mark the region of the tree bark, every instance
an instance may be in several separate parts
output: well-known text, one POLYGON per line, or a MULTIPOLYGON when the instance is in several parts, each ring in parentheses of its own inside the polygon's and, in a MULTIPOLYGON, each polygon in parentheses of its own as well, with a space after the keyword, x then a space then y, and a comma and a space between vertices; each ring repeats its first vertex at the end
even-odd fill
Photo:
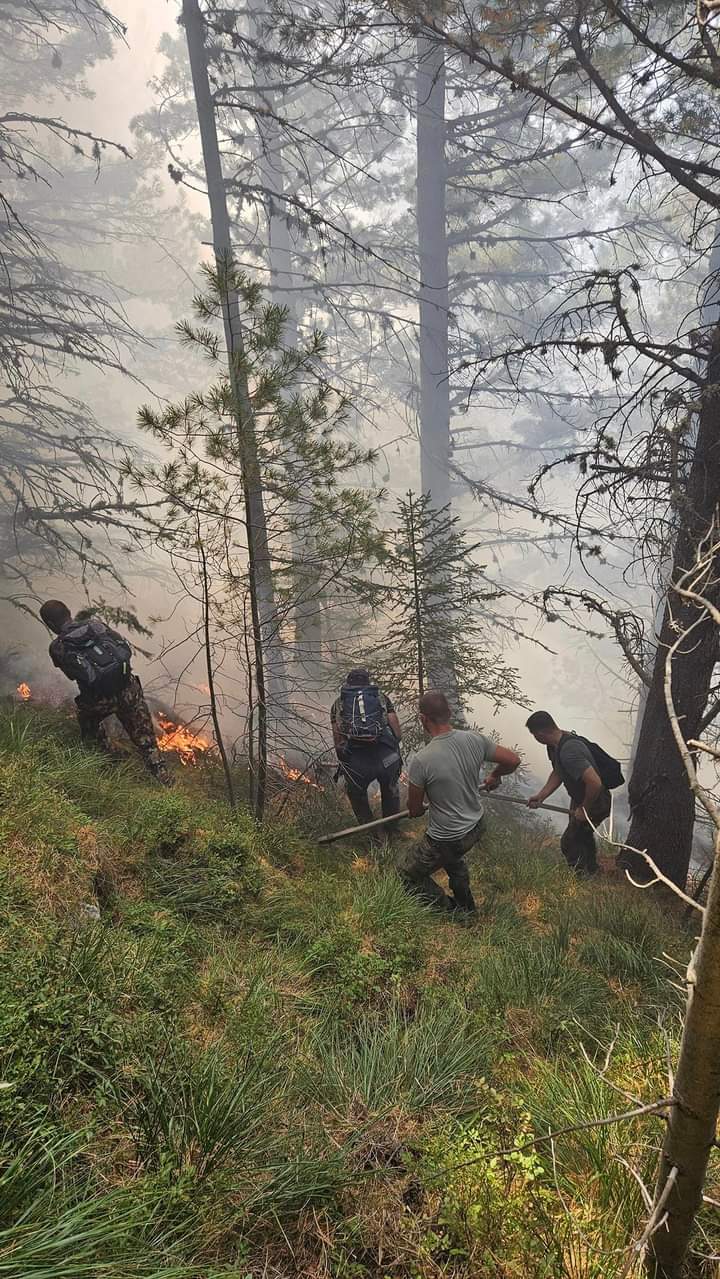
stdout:
MULTIPOLYGON (((710 330, 720 324, 720 229, 715 234, 710 256, 708 277, 700 311, 700 326, 710 330)), ((664 606, 669 584, 672 579, 672 560, 667 556, 662 565, 660 576, 662 584, 656 593, 653 620, 653 634, 655 641, 652 646, 652 656, 656 654, 657 642, 664 614, 664 606)), ((647 702, 648 686, 643 682, 639 689, 639 699, 629 760, 628 776, 634 771, 643 719, 647 702)), ((645 664, 648 669, 651 658, 646 658, 645 664)), ((693 447, 697 441, 693 437, 693 447)))
MULTIPOLYGON (((276 93, 269 81, 277 75, 276 66, 256 58, 253 64, 252 73, 257 96, 264 111, 255 118, 259 146, 258 163, 261 184, 265 191, 265 204, 270 293, 274 303, 287 309, 287 317, 283 337, 283 347, 294 350, 298 343, 298 316, 296 300, 293 246, 288 226, 287 207, 283 199, 287 184, 283 150, 282 128, 275 118, 279 113, 276 93)), ((317 550, 312 532, 299 530, 292 534, 291 552, 297 575, 298 596, 292 608, 295 659, 304 674, 316 677, 322 649, 322 602, 317 593, 317 572, 313 563, 317 558, 317 550), (302 570, 309 561, 312 566, 310 572, 302 570)), ((263 25, 263 14, 268 12, 262 0, 251 0, 249 12, 253 33, 258 44, 263 45, 267 38, 263 25)), ((290 515, 300 525, 303 521, 303 508, 299 503, 290 515)), ((289 387, 287 393, 289 399, 293 389, 289 387)))
MULTIPOLYGON (((695 606, 673 598, 672 587, 667 601, 637 745, 636 758, 628 790, 631 813, 627 844, 648 851, 662 871, 680 887, 685 886, 691 856, 695 803, 687 784, 684 766, 676 747, 664 697, 665 659, 669 645, 700 616, 695 606)), ((694 453, 685 495, 678 499, 678 532, 673 553, 673 581, 694 564, 697 550, 707 534, 720 502, 720 325, 711 332, 712 343, 694 453)), ((718 658, 718 635, 713 623, 705 617, 673 664, 672 679, 673 699, 685 741, 697 737, 708 698, 714 667, 718 658)), ((628 851, 621 859, 636 876, 648 877, 646 864, 628 851)))
MULTIPOLYGON (((448 358, 449 293, 448 286, 448 250, 446 216, 447 167, 445 106, 446 88, 445 52, 441 41, 420 34, 417 44, 416 146, 417 150, 416 203, 420 281, 419 307, 421 492, 430 494, 433 506, 439 510, 450 503, 449 461, 450 451, 450 396, 448 358)), ((435 0, 431 7, 435 19, 441 20, 444 12, 444 0, 435 0)))
POLYGON ((671 1108, 656 1189, 656 1204, 661 1197, 672 1168, 679 1170, 667 1202, 667 1222, 652 1237, 647 1267, 650 1279, 681 1279, 695 1215, 701 1203, 708 1161, 715 1137, 720 1103, 720 883, 718 842, 716 838, 716 857, 700 940, 692 963, 687 1007, 674 1088, 675 1105, 671 1108))
POLYGON ((412 565, 414 614, 416 631, 417 659, 418 696, 422 697, 425 692, 425 670, 423 625, 418 566, 418 555, 416 541, 415 516, 412 491, 408 492, 408 528, 409 542, 412 565))
MULTIPOLYGON (((255 678, 258 702, 258 771, 255 795, 255 814, 262 819, 266 793, 268 696, 280 702, 286 701, 284 667, 274 589, 263 493, 251 397, 243 364, 244 344, 239 298, 233 289, 228 287, 223 315, 229 374, 236 414, 235 426, 244 488, 251 609, 253 627, 255 678)), ((216 264, 221 277, 229 272, 233 259, 229 213, 219 148, 214 106, 208 78, 204 24, 198 0, 183 0, 182 19, 186 35, 208 191, 216 264)))
MULTIPOLYGON (((420 279, 419 300, 420 425, 421 492, 430 495, 431 505, 438 511, 450 506, 450 419, 449 336, 449 250, 447 230, 447 180, 446 77, 445 50, 441 41, 421 34, 417 42, 416 141, 417 152, 416 209, 420 279)), ((458 692, 455 672, 451 662, 435 669, 427 662, 425 668, 426 685, 445 691, 452 709, 455 723, 465 724, 465 716, 458 692)), ((432 0, 431 11, 440 24, 445 16, 446 0, 432 0)))
POLYGON ((229 805, 232 809, 236 809, 236 799, 232 774, 223 737, 219 714, 212 643, 210 610, 211 604, 209 578, 206 551, 203 543, 199 516, 198 518, 197 541, 201 572, 203 607, 203 627, 204 647, 211 713, 216 741, 220 755, 225 779, 226 791, 229 805))

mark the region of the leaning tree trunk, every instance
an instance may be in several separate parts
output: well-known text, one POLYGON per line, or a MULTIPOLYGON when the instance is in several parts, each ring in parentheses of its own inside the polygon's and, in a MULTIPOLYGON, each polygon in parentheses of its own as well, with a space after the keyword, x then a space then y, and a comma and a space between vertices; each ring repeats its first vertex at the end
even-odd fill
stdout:
MULTIPOLYGON (((223 314, 230 383, 233 395, 236 435, 244 490, 251 610, 253 630, 256 693, 258 702, 258 773, 255 791, 255 812, 259 819, 263 815, 266 791, 268 700, 285 701, 286 695, 279 621, 276 606, 263 491, 252 404, 244 364, 244 342, 239 299, 235 290, 227 286, 223 314)), ((215 258, 221 279, 227 276, 233 260, 229 215, 218 141, 214 105, 209 85, 203 20, 197 0, 183 0, 182 12, 197 110, 210 207, 215 258)))
POLYGON ((649 1279, 681 1279, 694 1219, 701 1203, 709 1156, 715 1139, 720 1102, 720 870, 718 842, 716 838, 715 861, 700 939, 691 967, 687 1008, 674 1087, 675 1104, 671 1109, 661 1159, 655 1202, 660 1203, 672 1174, 674 1182, 664 1203, 668 1220, 652 1235, 648 1265, 649 1279))
MULTIPOLYGON (((419 315, 421 490, 423 494, 430 493, 433 507, 440 509, 449 504, 450 402, 448 339, 449 303, 446 210, 447 171, 445 106, 446 88, 445 51, 441 41, 421 34, 417 42, 417 69, 416 140, 417 152, 416 207, 420 280, 419 315)), ((443 0, 436 0, 430 7, 443 16, 443 0)))
MULTIPOLYGON (((685 886, 691 856, 695 802, 687 784, 684 766, 675 743, 665 703, 664 686, 666 653, 680 631, 687 631, 700 617, 697 607, 674 598, 670 588, 637 745, 636 759, 629 785, 631 821, 627 844, 649 852, 662 871, 678 885, 685 886)), ((694 564, 697 550, 707 534, 720 502, 720 326, 711 331, 712 343, 692 464, 685 493, 679 500, 678 532, 673 553, 673 581, 694 564)), ((698 736, 718 655, 718 634, 712 622, 706 617, 694 630, 672 666, 672 695, 685 741, 698 736)), ((634 873, 647 877, 647 865, 628 852, 622 859, 634 873)))

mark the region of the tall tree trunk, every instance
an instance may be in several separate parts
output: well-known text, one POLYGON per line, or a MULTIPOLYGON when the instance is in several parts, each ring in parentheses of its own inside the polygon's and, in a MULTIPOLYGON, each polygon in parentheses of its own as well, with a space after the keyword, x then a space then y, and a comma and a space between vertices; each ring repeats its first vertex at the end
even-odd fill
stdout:
MULTIPOLYGON (((259 819, 263 816, 266 792, 268 699, 286 700, 283 659, 275 597, 254 417, 244 365, 244 341, 238 294, 227 286, 223 318, 230 380, 235 408, 235 425, 243 482, 247 536, 249 577, 258 714, 258 769, 254 811, 259 819)), ((205 30, 198 0, 183 0, 182 12, 196 104, 211 215, 214 254, 220 277, 227 276, 233 260, 229 215, 218 141, 214 106, 209 84, 205 43, 205 30)))
MULTIPOLYGON (((681 628, 685 632, 698 618, 698 609, 673 597, 671 589, 665 611, 637 745, 636 759, 629 786, 631 821, 627 844, 648 851, 663 872, 682 888, 685 884, 691 856, 695 802, 687 785, 684 767, 676 747, 665 703, 664 686, 666 652, 681 628)), ((712 346, 708 363, 694 454, 685 494, 678 498, 678 530, 673 557, 673 581, 692 565, 720 502, 720 326, 711 331, 712 346)), ((672 675, 673 698, 685 740, 697 738, 718 654, 718 635, 711 621, 706 618, 694 631, 674 663, 672 675)), ((636 874, 647 878, 647 864, 626 852, 622 860, 636 874)))
MULTIPOLYGON (((449 262, 447 228, 446 74, 444 45, 436 38, 420 35, 417 42, 416 133, 417 158, 416 201, 420 282, 419 302, 420 424, 421 492, 430 495, 432 506, 438 511, 450 505, 449 262)), ((466 722, 451 661, 436 670, 427 664, 425 674, 429 686, 443 690, 448 697, 456 724, 466 722)), ((430 7, 436 20, 443 21, 447 0, 432 0, 430 7)))
MULTIPOLYGON (((419 310, 421 492, 431 494, 432 505, 439 510, 450 502, 449 465, 450 443, 450 393, 448 371, 448 324, 449 320, 448 249, 446 219, 447 170, 445 105, 446 89, 445 50, 439 40, 420 34, 417 43, 416 145, 417 149, 416 201, 420 281, 419 310)), ((434 0, 430 7, 434 17, 443 19, 444 0, 434 0)))
POLYGON ((228 803, 233 810, 236 806, 236 799, 232 774, 221 727, 215 678, 215 671, 211 627, 211 601, 209 576, 206 551, 203 541, 199 515, 197 525, 197 544, 200 561, 203 608, 202 616, 204 648, 211 714, 216 741, 221 759, 225 780, 228 803))
POLYGON ((709 1156, 715 1139, 720 1100, 720 883, 718 843, 715 839, 715 869, 711 881, 700 940, 691 965, 687 1008, 673 1092, 676 1102, 671 1110, 664 1142, 655 1199, 656 1204, 660 1201, 672 1171, 676 1169, 675 1180, 665 1203, 667 1222, 652 1236, 648 1266, 649 1279, 681 1279, 695 1215, 700 1206, 709 1156))
MULTIPOLYGON (((270 82, 278 77, 275 63, 268 64, 255 57, 252 71, 255 88, 262 110, 255 119, 259 144, 258 165, 261 183, 266 192, 267 249, 270 289, 273 302, 285 308, 288 313, 282 343, 288 349, 296 348, 298 341, 298 320, 295 265, 286 204, 283 198, 287 187, 286 168, 283 156, 283 132, 278 120, 278 95, 270 82)), ((291 552, 297 573, 298 597, 292 609, 296 660, 302 672, 314 678, 317 674, 322 645, 322 601, 317 595, 317 551, 314 538, 300 527, 292 536, 291 552), (310 562, 310 571, 301 571, 310 562)), ((266 0, 251 0, 250 9, 251 28, 257 44, 264 48, 268 38, 266 25, 269 15, 266 0)), ((299 503, 290 515, 301 526, 303 522, 303 507, 299 503)))
POLYGON ((408 491, 408 527, 409 543, 412 566, 413 586, 413 600, 417 650, 417 666, 418 696, 422 697, 426 691, 425 684, 425 666, 423 625, 419 575, 418 554, 416 538, 415 515, 412 491, 408 491))
MULTIPOLYGON (((700 310, 700 323, 703 328, 710 329, 720 324, 720 230, 717 229, 711 251, 705 293, 700 310)), ((655 653, 657 638, 660 633, 668 587, 672 579, 672 561, 668 556, 663 563, 660 576, 662 584, 656 592, 653 625, 653 634, 655 641, 652 646, 652 657, 655 653)), ((640 688, 628 769, 629 777, 634 771, 648 691, 647 685, 643 683, 640 688)), ((696 433, 693 429, 691 436, 693 448, 696 442, 696 433)), ((646 658, 646 667, 648 670, 651 658, 646 658)))

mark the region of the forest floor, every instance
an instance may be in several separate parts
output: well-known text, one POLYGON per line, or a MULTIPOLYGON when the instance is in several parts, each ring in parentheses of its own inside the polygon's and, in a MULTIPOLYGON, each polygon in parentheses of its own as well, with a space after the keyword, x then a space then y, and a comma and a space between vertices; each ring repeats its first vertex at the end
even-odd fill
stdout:
MULTIPOLYGON (((222 802, 216 768, 185 769, 172 792, 158 789, 132 761, 118 765, 78 748, 75 724, 63 711, 6 705, 0 712, 0 960, 0 1276, 16 1279, 283 1278, 344 1279, 604 1279, 641 1273, 640 1260, 623 1267, 647 1216, 640 1179, 651 1189, 664 1120, 652 1115, 539 1140, 546 1134, 664 1098, 680 1027, 682 978, 694 937, 680 917, 610 873, 579 884, 559 861, 556 838, 545 829, 495 824, 472 864, 480 917, 471 927, 436 917, 403 894, 388 853, 377 859, 362 846, 313 846, 323 801, 301 786, 283 816, 258 831, 245 811, 233 817, 222 802)), ((718 1211, 707 1206, 694 1239, 698 1255, 720 1252, 718 1211)), ((716 1150, 707 1194, 720 1199, 720 1161, 716 1150)), ((345 825, 336 802, 321 820, 345 825)), ((693 1274, 711 1275, 712 1264, 699 1262, 693 1274)))

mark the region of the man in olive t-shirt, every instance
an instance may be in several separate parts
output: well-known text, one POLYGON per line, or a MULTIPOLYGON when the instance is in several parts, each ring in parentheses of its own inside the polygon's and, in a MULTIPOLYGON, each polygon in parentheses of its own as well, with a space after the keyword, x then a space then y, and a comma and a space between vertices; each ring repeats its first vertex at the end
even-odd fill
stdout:
POLYGON ((496 789, 503 775, 513 772, 521 762, 518 755, 474 731, 453 729, 448 699, 441 692, 428 692, 419 701, 420 720, 430 741, 410 761, 408 807, 411 818, 422 814, 426 800, 429 808, 429 822, 423 839, 403 856, 398 865, 399 875, 407 890, 433 906, 451 910, 476 911, 465 855, 481 838, 483 826, 481 791, 496 789), (446 870, 453 896, 448 896, 431 877, 440 868, 446 870), (486 761, 494 763, 494 770, 484 779, 486 761))
POLYGON ((541 790, 527 801, 529 808, 536 808, 563 784, 571 799, 568 825, 561 838, 561 849, 569 866, 581 875, 595 874, 598 868, 594 829, 607 818, 611 808, 610 796, 597 771, 594 758, 587 744, 573 733, 559 729, 552 717, 545 711, 538 711, 528 718, 526 726, 537 741, 546 746, 552 769, 550 776, 541 790))

